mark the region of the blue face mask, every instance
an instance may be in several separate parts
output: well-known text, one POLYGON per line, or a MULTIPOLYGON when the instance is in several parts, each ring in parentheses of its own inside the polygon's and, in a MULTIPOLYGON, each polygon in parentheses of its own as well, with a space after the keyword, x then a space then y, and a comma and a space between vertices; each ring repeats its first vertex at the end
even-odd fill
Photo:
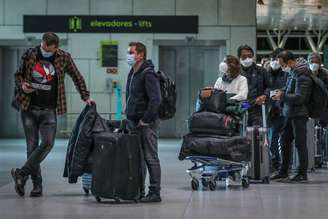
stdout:
POLYGON ((42 47, 42 42, 40 47, 41 53, 44 58, 48 58, 54 55, 54 53, 53 52, 49 52, 45 51, 42 47))
POLYGON ((136 62, 134 54, 127 54, 127 61, 128 65, 133 66, 136 62))

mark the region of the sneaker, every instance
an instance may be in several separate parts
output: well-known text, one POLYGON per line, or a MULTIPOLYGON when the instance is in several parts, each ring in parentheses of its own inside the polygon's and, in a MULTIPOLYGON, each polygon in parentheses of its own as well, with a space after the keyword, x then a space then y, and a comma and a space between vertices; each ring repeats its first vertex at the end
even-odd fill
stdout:
POLYGON ((280 182, 283 182, 288 180, 288 174, 275 173, 277 174, 273 174, 270 178, 272 180, 280 182))
POLYGON ((292 177, 289 181, 291 183, 298 183, 307 182, 308 180, 307 174, 296 174, 296 175, 292 177))
POLYGON ((21 170, 17 168, 13 168, 11 171, 11 174, 15 183, 15 189, 16 193, 20 196, 24 196, 25 194, 25 185, 28 178, 28 177, 23 174, 21 170))
POLYGON ((162 201, 160 195, 157 193, 151 193, 149 192, 146 197, 142 198, 140 201, 140 202, 145 203, 161 202, 162 201))

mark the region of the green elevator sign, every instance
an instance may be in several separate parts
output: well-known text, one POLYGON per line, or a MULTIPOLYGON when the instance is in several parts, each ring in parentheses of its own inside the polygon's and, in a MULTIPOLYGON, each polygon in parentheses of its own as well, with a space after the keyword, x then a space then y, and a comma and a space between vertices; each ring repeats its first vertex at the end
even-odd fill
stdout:
POLYGON ((70 15, 23 15, 23 29, 24 33, 39 33, 46 32, 71 33, 198 33, 198 16, 124 16, 126 15, 118 16, 70 15))
POLYGON ((69 18, 69 30, 73 32, 77 32, 82 30, 82 19, 76 16, 69 18))

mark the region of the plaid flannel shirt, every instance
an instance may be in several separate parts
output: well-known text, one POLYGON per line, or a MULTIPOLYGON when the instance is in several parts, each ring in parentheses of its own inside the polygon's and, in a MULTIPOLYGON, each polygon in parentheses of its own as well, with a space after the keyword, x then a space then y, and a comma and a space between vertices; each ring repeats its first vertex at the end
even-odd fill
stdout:
MULTIPOLYGON (((54 63, 53 63, 57 74, 58 82, 57 108, 57 114, 63 114, 67 112, 66 98, 65 93, 65 85, 64 81, 66 73, 71 77, 77 89, 81 96, 81 99, 85 101, 89 98, 90 93, 87 89, 84 78, 79 71, 69 53, 62 50, 58 49, 55 54, 54 63)), ((37 61, 37 54, 39 46, 37 47, 28 49, 21 58, 20 66, 19 67, 15 74, 15 98, 21 110, 28 110, 30 104, 31 96, 30 94, 26 94, 22 89, 22 82, 31 82, 32 78, 33 69, 37 61)))

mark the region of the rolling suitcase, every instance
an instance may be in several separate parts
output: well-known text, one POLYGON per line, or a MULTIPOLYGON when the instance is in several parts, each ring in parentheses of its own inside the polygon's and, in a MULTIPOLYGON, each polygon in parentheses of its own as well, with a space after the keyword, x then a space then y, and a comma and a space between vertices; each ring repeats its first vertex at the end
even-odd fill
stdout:
POLYGON ((94 138, 94 163, 92 173, 93 176, 92 181, 92 186, 91 190, 97 201, 100 202, 102 198, 113 199, 117 202, 121 200, 132 200, 137 202, 141 195, 141 191, 143 187, 143 158, 140 139, 138 135, 134 134, 103 132, 95 135, 94 138))
POLYGON ((253 126, 255 127, 246 127, 246 133, 247 137, 251 140, 252 148, 252 152, 251 167, 249 172, 249 176, 251 180, 261 181, 268 184, 270 183, 270 167, 269 150, 269 146, 267 136, 267 130, 265 109, 265 105, 262 105, 262 115, 263 127, 253 126))

